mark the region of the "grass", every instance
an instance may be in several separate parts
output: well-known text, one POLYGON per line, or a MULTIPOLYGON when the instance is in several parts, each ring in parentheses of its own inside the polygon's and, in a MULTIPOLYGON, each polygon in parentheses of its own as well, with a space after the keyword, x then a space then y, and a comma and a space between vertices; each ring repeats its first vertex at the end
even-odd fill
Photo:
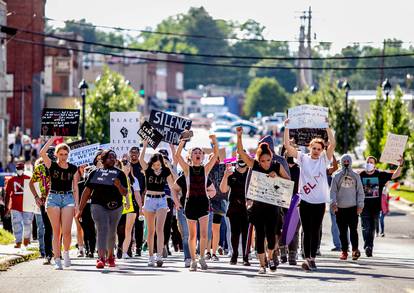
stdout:
POLYGON ((397 190, 391 190, 390 193, 393 197, 399 196, 413 203, 414 203, 414 189, 406 186, 399 186, 401 187, 397 190))
POLYGON ((10 233, 2 228, 0 228, 0 243, 1 245, 5 245, 14 243, 15 238, 14 238, 13 234, 10 233))

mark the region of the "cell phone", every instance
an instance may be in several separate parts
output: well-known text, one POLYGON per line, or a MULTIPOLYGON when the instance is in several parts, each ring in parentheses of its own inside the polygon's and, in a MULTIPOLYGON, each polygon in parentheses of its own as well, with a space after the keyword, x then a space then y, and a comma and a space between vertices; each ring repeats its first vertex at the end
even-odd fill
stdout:
POLYGON ((188 131, 183 131, 185 132, 181 133, 181 139, 185 140, 189 140, 194 135, 192 130, 186 130, 188 131))
POLYGON ((234 174, 236 167, 232 165, 231 168, 231 170, 234 174))

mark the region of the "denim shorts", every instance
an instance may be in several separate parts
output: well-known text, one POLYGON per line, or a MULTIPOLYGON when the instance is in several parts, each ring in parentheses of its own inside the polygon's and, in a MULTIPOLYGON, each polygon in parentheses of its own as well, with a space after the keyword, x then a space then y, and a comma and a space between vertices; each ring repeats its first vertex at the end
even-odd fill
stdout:
POLYGON ((51 207, 56 207, 60 208, 69 207, 73 207, 75 206, 75 202, 74 198, 73 193, 69 193, 61 194, 51 193, 48 195, 46 203, 46 208, 51 207))
POLYGON ((168 207, 167 200, 165 196, 160 198, 152 198, 147 196, 146 195, 144 204, 143 209, 148 212, 155 212, 159 210, 160 209, 168 209, 168 207))

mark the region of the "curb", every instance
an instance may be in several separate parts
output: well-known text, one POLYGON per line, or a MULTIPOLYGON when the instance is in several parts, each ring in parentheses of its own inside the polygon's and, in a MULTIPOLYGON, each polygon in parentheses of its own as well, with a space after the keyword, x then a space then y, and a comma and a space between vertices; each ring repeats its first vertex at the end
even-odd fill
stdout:
POLYGON ((40 254, 38 251, 29 251, 23 254, 16 254, 5 258, 0 260, 0 271, 5 271, 12 266, 16 265, 16 264, 32 260, 39 258, 40 254))

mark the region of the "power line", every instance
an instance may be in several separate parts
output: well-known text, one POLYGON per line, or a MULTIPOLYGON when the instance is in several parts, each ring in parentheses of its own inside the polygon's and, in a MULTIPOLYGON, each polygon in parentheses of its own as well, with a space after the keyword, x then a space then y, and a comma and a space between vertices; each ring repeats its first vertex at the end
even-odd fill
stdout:
MULTIPOLYGON (((48 44, 44 42, 38 42, 34 41, 15 38, 13 41, 23 43, 30 44, 59 49, 69 50, 91 54, 97 54, 128 59, 142 60, 152 62, 161 62, 181 64, 190 65, 195 65, 216 67, 237 68, 247 68, 264 69, 271 70, 280 69, 293 70, 297 69, 316 70, 376 70, 381 69, 381 66, 353 67, 309 67, 287 66, 263 66, 253 65, 231 64, 200 62, 181 60, 160 59, 148 57, 136 56, 131 56, 115 53, 102 52, 76 48, 69 47, 65 47, 57 45, 48 44)), ((398 66, 390 66, 382 67, 385 69, 410 69, 414 68, 414 65, 404 65, 398 66)))
POLYGON ((204 54, 179 52, 160 50, 153 50, 137 48, 132 48, 97 42, 74 39, 49 33, 37 32, 29 30, 6 26, 0 26, 2 32, 12 35, 16 34, 18 32, 22 32, 35 35, 52 38, 65 41, 89 45, 99 46, 110 49, 134 51, 139 52, 171 54, 189 57, 204 57, 209 58, 232 59, 255 60, 276 60, 285 61, 308 60, 354 60, 365 59, 388 58, 405 57, 414 56, 414 53, 404 53, 381 55, 349 56, 314 57, 298 57, 276 56, 250 56, 228 55, 204 54))

